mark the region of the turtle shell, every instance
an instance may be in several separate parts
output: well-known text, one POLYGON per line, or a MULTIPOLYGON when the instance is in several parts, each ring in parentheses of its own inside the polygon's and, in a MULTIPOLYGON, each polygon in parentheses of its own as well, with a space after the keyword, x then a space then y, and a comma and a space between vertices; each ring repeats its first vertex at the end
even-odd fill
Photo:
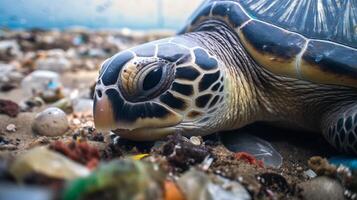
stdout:
POLYGON ((323 84, 330 84, 357 87, 357 0, 345 0, 341 1, 327 0, 232 0, 226 1, 210 0, 203 3, 190 19, 188 25, 184 28, 183 32, 199 31, 200 24, 209 20, 217 20, 222 21, 230 27, 236 34, 244 47, 253 59, 261 66, 276 74, 323 84))

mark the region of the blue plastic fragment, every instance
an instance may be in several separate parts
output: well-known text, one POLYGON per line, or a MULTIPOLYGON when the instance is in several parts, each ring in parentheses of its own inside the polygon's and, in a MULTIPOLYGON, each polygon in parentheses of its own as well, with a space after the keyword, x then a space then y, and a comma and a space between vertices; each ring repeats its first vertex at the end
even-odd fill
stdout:
POLYGON ((57 89, 59 86, 58 82, 52 81, 51 81, 47 84, 47 88, 50 89, 57 89))
POLYGON ((329 161, 332 164, 337 165, 335 166, 343 165, 351 169, 352 170, 357 170, 357 157, 349 156, 337 156, 330 158, 329 161))

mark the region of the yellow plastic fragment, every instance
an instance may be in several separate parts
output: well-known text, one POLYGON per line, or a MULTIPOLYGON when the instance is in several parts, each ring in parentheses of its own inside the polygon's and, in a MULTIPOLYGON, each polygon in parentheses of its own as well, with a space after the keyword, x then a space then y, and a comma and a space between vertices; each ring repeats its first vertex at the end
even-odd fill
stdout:
POLYGON ((150 155, 151 154, 139 154, 135 155, 129 157, 132 158, 134 160, 140 160, 150 155))

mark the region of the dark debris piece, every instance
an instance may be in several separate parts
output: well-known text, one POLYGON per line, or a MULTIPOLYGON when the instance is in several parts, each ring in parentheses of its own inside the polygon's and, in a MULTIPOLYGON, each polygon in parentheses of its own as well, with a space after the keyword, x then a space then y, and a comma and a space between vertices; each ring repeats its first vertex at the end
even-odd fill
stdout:
POLYGON ((109 144, 103 153, 102 158, 102 159, 109 160, 119 157, 123 156, 123 151, 119 145, 115 145, 114 143, 109 143, 109 144))
POLYGON ((133 141, 122 138, 118 138, 114 144, 119 146, 124 150, 129 152, 138 153, 149 153, 154 145, 154 142, 150 141, 133 141))
POLYGON ((283 176, 275 173, 273 173, 267 172, 269 173, 264 173, 258 176, 258 179, 263 186, 264 189, 268 189, 275 192, 280 192, 289 193, 292 191, 290 186, 289 184, 283 176))
POLYGON ((15 84, 9 83, 7 83, 1 86, 0 87, 0 91, 3 92, 8 92, 16 88, 17 86, 15 84))
POLYGON ((0 136, 0 145, 5 145, 10 143, 11 142, 2 136, 0 136))
POLYGON ((0 182, 15 182, 15 178, 13 177, 9 171, 9 161, 7 159, 1 158, 0 159, 0 182))
POLYGON ((104 135, 102 133, 98 132, 94 132, 93 134, 88 136, 88 139, 94 141, 100 142, 104 142, 104 135))
POLYGON ((181 135, 177 134, 168 137, 168 141, 164 144, 162 150, 162 154, 167 157, 167 160, 174 165, 184 169, 188 169, 190 165, 192 165, 200 163, 210 154, 209 150, 206 146, 200 145, 195 145, 193 144, 187 139, 181 135))
POLYGON ((91 141, 102 142, 104 142, 104 135, 100 132, 98 132, 94 127, 88 126, 84 126, 86 127, 83 127, 78 130, 72 135, 72 139, 76 141, 79 140, 86 141, 87 139, 91 141))
POLYGON ((202 138, 205 144, 205 145, 210 146, 216 146, 220 144, 221 144, 220 137, 218 133, 214 133, 216 134, 212 134, 204 136, 202 138))
POLYGON ((20 111, 20 108, 18 104, 12 101, 8 100, 0 99, 0 113, 6 114, 7 115, 11 117, 16 117, 20 111))
POLYGON ((45 186, 47 187, 55 190, 58 191, 64 186, 65 182, 64 180, 56 178, 49 177, 43 174, 34 172, 25 176, 23 182, 30 185, 36 185, 45 186))

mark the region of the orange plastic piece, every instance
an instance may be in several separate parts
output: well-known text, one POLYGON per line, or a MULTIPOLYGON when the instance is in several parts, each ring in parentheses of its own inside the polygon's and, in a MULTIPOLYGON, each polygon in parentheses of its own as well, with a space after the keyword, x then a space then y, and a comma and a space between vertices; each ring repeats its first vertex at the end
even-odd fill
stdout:
POLYGON ((165 186, 164 184, 165 190, 165 200, 184 200, 186 199, 181 191, 174 182, 170 181, 165 181, 165 186))

